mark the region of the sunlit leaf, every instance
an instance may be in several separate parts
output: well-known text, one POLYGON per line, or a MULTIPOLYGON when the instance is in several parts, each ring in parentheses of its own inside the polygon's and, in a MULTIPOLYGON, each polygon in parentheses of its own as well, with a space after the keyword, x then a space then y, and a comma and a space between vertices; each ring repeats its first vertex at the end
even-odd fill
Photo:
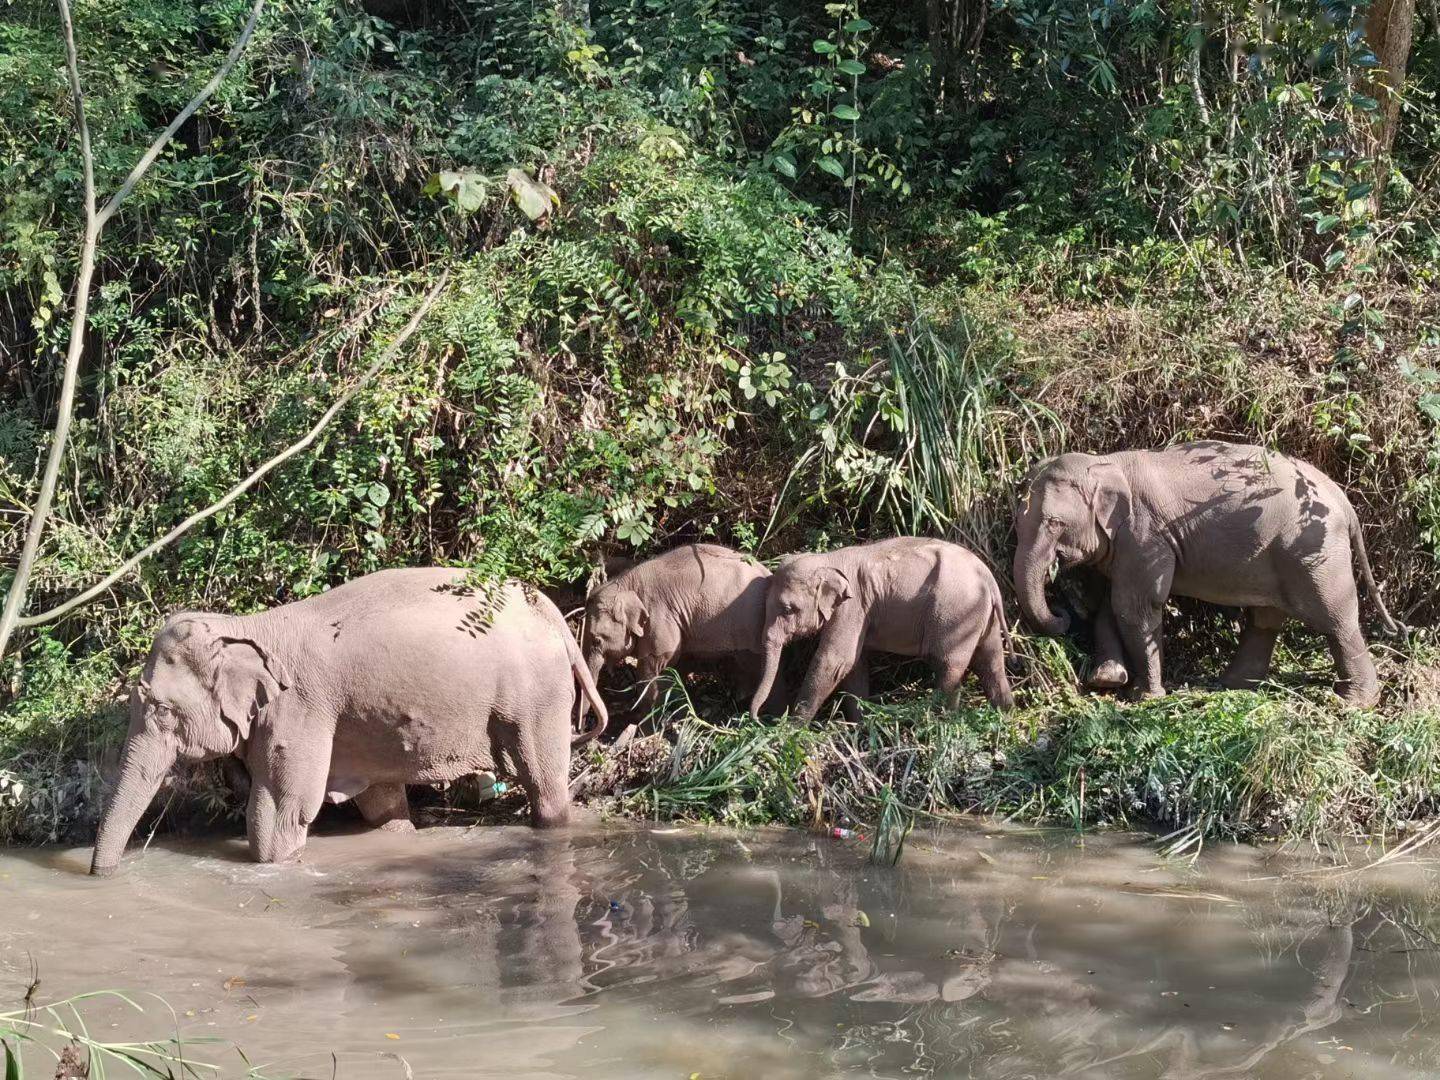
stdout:
POLYGON ((538 220, 560 205, 560 199, 557 193, 545 183, 535 179, 519 168, 511 168, 506 175, 506 182, 516 204, 531 221, 538 220))

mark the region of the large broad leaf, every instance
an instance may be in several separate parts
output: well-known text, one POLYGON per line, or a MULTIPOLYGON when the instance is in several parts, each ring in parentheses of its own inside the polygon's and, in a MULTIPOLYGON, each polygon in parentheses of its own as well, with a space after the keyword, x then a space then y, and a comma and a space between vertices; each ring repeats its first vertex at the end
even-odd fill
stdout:
POLYGON ((459 210, 466 214, 476 212, 488 201, 493 180, 471 169, 443 171, 433 174, 425 189, 427 194, 444 194, 454 202, 459 210))
POLYGON ((538 220, 560 205, 560 199, 557 193, 544 182, 534 179, 519 168, 510 168, 505 179, 515 203, 530 220, 538 220))
POLYGON ((22 1080, 22 1069, 18 1048, 13 1049, 8 1041, 0 1041, 0 1046, 4 1047, 5 1061, 5 1080, 22 1080))
POLYGON ((825 156, 818 159, 816 163, 821 170, 830 174, 838 178, 844 178, 845 173, 843 165, 833 157, 825 156))
POLYGON ((833 108, 832 112, 835 117, 840 120, 849 122, 858 120, 860 116, 859 111, 851 105, 845 104, 838 104, 833 108))

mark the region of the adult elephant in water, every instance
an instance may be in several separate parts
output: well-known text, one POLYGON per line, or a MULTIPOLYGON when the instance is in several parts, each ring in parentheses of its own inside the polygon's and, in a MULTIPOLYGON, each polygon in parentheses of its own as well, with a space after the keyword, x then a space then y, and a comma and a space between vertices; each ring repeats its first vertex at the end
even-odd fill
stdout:
POLYGON ((252 857, 261 862, 282 861, 298 853, 323 801, 354 799, 366 820, 386 828, 410 828, 405 784, 446 782, 472 772, 495 771, 507 756, 529 797, 533 824, 558 825, 568 820, 570 751, 602 733, 607 715, 568 626, 549 599, 514 582, 477 590, 466 585, 463 569, 419 568, 381 571, 311 598, 255 615, 178 614, 159 633, 130 701, 131 719, 118 781, 100 823, 90 872, 103 875, 113 872, 131 833, 175 761, 197 762, 234 753, 246 762, 252 782, 246 821, 252 857), (597 722, 582 735, 571 734, 578 687, 596 712, 597 722))
POLYGON ((1171 594, 1247 610, 1237 651, 1221 681, 1227 687, 1251 687, 1267 676, 1278 632, 1289 617, 1326 636, 1337 666, 1336 692, 1356 706, 1372 706, 1380 696, 1378 679, 1361 630, 1353 558, 1388 631, 1397 631, 1373 581, 1358 517, 1342 489, 1311 465, 1256 446, 1202 440, 1156 451, 1132 451, 1100 456, 1070 452, 1039 465, 1016 517, 1015 584, 1024 616, 1041 632, 1065 634, 1069 620, 1049 609, 1044 584, 1053 567, 1093 566, 1111 582, 1096 619, 1096 664, 1089 681, 1093 687, 1131 686, 1139 697, 1162 697, 1162 615, 1171 594))

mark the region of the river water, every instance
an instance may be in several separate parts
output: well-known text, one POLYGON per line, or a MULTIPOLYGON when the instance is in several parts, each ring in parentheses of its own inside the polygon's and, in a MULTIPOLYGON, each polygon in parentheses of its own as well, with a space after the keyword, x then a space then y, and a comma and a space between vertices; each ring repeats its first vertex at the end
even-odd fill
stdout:
MULTIPOLYGON (((98 989, 130 990, 144 1014, 102 997, 79 1006, 93 1037, 220 1037, 270 1075, 365 1077, 912 1077, 1428 1077, 1440 1072, 1440 878, 1424 864, 1348 873, 1251 847, 1211 846, 1194 866, 1165 861, 1145 839, 965 826, 912 837, 898 868, 869 866, 863 844, 790 831, 590 824, 546 834, 523 827, 431 828, 406 837, 372 832, 313 836, 300 864, 255 866, 239 841, 160 844, 128 856, 114 879, 88 879, 85 850, 44 850, 0 855, 0 1013, 16 1006, 38 968, 40 1002, 98 989)), ((232 1049, 205 1044, 194 1054, 242 1077, 247 1067, 232 1049)))

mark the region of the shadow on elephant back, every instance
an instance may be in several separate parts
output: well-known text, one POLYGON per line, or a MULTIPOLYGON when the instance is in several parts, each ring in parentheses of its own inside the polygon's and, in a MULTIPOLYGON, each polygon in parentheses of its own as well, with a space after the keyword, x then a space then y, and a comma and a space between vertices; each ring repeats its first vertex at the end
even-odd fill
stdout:
POLYGON ((411 828, 405 785, 441 783, 510 763, 529 798, 533 825, 564 825, 570 815, 569 771, 571 750, 601 735, 609 718, 573 636, 554 604, 539 592, 514 582, 470 582, 462 569, 416 568, 380 571, 311 598, 246 617, 185 613, 171 616, 157 637, 130 699, 130 722, 117 781, 100 822, 90 871, 101 876, 113 872, 133 830, 173 764, 236 756, 251 778, 246 817, 251 855, 260 862, 282 861, 297 855, 322 804, 353 801, 368 823, 391 830, 411 828), (595 721, 577 734, 589 708, 595 721))

